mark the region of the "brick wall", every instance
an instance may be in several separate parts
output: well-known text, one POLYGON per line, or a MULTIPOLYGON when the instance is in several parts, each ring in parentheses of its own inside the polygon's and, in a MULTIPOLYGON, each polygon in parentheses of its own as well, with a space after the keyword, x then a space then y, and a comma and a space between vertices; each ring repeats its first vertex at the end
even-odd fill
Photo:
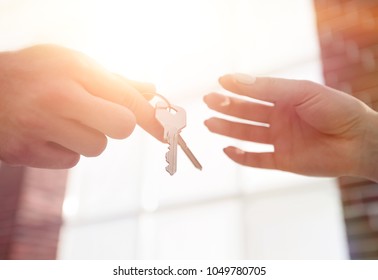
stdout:
MULTIPOLYGON (((362 100, 374 109, 378 111, 378 0, 314 0, 314 6, 316 10, 318 30, 325 83, 330 86, 346 92, 362 100)), ((353 259, 378 259, 378 184, 357 178, 344 177, 339 180, 344 212, 350 256, 353 259)))
POLYGON ((0 168, 0 259, 56 259, 57 247, 59 239, 59 233, 62 222, 62 205, 64 197, 67 173, 67 170, 51 170, 37 169, 22 167, 11 167, 1 163, 0 168))

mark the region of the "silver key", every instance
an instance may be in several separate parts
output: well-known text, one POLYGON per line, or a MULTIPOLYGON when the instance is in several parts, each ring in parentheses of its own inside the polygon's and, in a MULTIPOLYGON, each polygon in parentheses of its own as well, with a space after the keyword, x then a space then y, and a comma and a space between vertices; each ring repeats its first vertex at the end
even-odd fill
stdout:
POLYGON ((202 166, 194 155, 189 148, 184 140, 179 133, 178 143, 179 145, 183 150, 184 152, 193 164, 197 169, 202 170, 202 166))
POLYGON ((168 166, 166 168, 167 172, 172 175, 176 172, 177 168, 177 147, 179 135, 181 131, 186 125, 186 113, 184 109, 180 107, 172 105, 169 108, 164 102, 160 102, 156 104, 155 115, 156 119, 161 123, 164 129, 164 139, 168 142, 169 146, 169 150, 166 154, 166 161, 168 162, 168 166))

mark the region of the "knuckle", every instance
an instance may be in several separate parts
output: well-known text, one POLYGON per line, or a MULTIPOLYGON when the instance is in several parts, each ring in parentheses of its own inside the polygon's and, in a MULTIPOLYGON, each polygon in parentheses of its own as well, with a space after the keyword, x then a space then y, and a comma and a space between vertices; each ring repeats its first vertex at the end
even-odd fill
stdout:
POLYGON ((70 89, 66 81, 61 81, 60 84, 51 85, 49 89, 45 91, 40 93, 38 99, 38 105, 44 110, 53 111, 57 111, 59 112, 70 108, 70 104, 72 104, 74 96, 71 94, 69 94, 70 89))
POLYGON ((257 85, 258 89, 266 94, 271 91, 276 91, 283 87, 287 81, 286 79, 277 78, 275 77, 268 77, 270 76, 267 77, 257 78, 257 85))
POLYGON ((69 73, 71 72, 68 72, 76 67, 80 57, 84 57, 84 55, 80 55, 80 53, 76 51, 60 46, 52 44, 40 44, 25 49, 20 52, 28 56, 38 57, 42 57, 51 64, 51 63, 55 66, 54 70, 61 72, 61 71, 69 73))
POLYGON ((61 167, 62 168, 71 168, 77 165, 80 160, 80 155, 76 153, 72 153, 72 154, 66 156, 65 160, 64 158, 64 162, 61 167))
POLYGON ((20 130, 25 132, 23 133, 29 134, 34 132, 43 130, 45 126, 45 121, 39 117, 35 115, 31 114, 19 114, 16 118, 16 122, 18 126, 22 129, 20 130))
POLYGON ((88 67, 87 64, 88 64, 84 58, 75 53, 69 53, 65 55, 60 59, 60 64, 63 70, 69 73, 76 73, 79 71, 88 67))
POLYGON ((306 80, 298 80, 298 88, 306 92, 311 91, 313 91, 318 88, 319 85, 316 83, 312 81, 306 80))
POLYGON ((279 83, 279 80, 275 78, 271 77, 265 77, 261 79, 260 78, 260 82, 265 82, 267 86, 274 86, 279 83))
POLYGON ((87 64, 87 57, 83 54, 77 51, 71 49, 56 45, 52 44, 42 44, 26 49, 26 52, 35 56, 43 56, 50 64, 54 65, 54 72, 62 73, 70 75, 79 68, 79 69, 87 64))
POLYGON ((128 109, 117 104, 114 104, 108 109, 103 113, 107 116, 107 121, 101 124, 101 131, 108 136, 114 139, 123 139, 128 137, 134 131, 137 121, 136 117, 133 112, 128 109))
POLYGON ((62 65, 62 70, 72 76, 79 77, 82 79, 87 79, 88 74, 87 76, 88 71, 92 68, 94 63, 91 58, 80 52, 71 50, 67 50, 61 58, 60 61, 61 67, 62 65))
POLYGON ((130 136, 134 130, 136 125, 136 121, 135 117, 131 118, 128 116, 125 120, 121 122, 119 126, 116 127, 111 136, 112 138, 119 139, 124 139, 130 136))
POLYGON ((101 134, 96 136, 94 141, 93 142, 93 143, 86 153, 85 156, 90 157, 96 157, 100 155, 106 148, 107 144, 107 139, 105 135, 101 134))

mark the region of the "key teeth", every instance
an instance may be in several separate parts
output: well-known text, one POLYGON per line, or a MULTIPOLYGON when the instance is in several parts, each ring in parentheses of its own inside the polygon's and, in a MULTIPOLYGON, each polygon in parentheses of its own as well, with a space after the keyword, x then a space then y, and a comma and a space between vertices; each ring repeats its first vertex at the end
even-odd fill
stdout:
POLYGON ((168 166, 165 167, 167 168, 165 168, 168 173, 172 176, 174 173, 170 170, 169 166, 170 168, 169 164, 168 166))
POLYGON ((165 169, 166 169, 167 172, 172 176, 174 173, 171 171, 169 159, 169 155, 171 151, 168 151, 165 155, 166 161, 168 164, 165 169))
POLYGON ((170 152, 171 152, 171 148, 169 144, 168 148, 168 152, 166 152, 165 157, 167 162, 169 163, 169 160, 168 160, 170 152))
POLYGON ((167 151, 169 152, 166 152, 165 156, 166 162, 170 164, 170 159, 169 161, 171 151, 167 151))

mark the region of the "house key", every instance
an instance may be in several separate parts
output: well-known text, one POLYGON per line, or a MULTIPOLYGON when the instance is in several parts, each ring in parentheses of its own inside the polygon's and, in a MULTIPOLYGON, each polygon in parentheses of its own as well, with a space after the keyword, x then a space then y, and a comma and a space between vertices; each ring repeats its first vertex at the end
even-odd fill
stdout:
POLYGON ((156 103, 155 114, 156 119, 160 122, 164 129, 164 138, 167 142, 169 144, 168 151, 166 154, 166 160, 168 164, 166 168, 167 172, 172 175, 176 172, 177 168, 177 145, 181 146, 185 153, 196 167, 201 170, 203 168, 188 147, 183 139, 180 135, 181 130, 186 126, 186 113, 184 109, 178 106, 172 105, 168 105, 163 102, 156 103))

